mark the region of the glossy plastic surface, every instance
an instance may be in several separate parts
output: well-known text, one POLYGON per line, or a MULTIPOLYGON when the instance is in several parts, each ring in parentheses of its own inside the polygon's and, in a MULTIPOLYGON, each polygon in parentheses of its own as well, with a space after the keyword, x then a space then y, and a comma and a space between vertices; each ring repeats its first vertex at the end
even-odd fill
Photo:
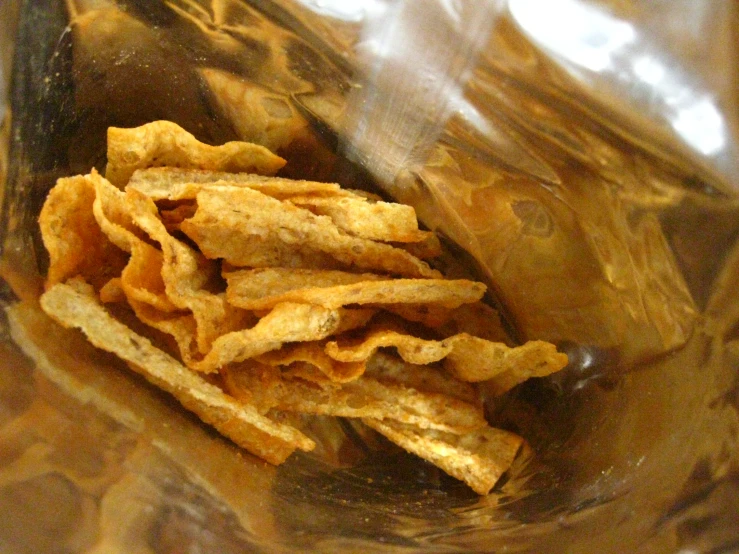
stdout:
MULTIPOLYGON (((418 107, 432 122, 397 109, 399 120, 423 126, 421 145, 403 143, 393 131, 355 108, 361 102, 384 102, 384 117, 402 100, 387 82, 370 96, 375 68, 387 68, 381 48, 366 48, 378 31, 397 37, 380 24, 392 3, 288 0, 278 2, 101 0, 33 1, 0 4, 3 33, 3 78, 12 77, 3 135, 2 264, 4 317, 0 375, 0 551, 20 552, 615 552, 730 552, 739 549, 739 214, 737 155, 736 7, 730 2, 643 2, 490 2, 485 20, 460 48, 477 63, 436 76, 445 95, 442 109, 418 107), (276 469, 240 451, 111 358, 48 321, 36 304, 45 262, 35 223, 43 197, 57 177, 103 167, 105 129, 110 125, 129 126, 159 118, 173 119, 207 142, 258 138, 275 120, 292 130, 272 145, 289 158, 288 172, 358 186, 371 186, 373 172, 386 192, 416 206, 425 224, 456 244, 456 262, 480 272, 517 338, 543 338, 558 342, 571 355, 571 366, 555 377, 526 384, 488 408, 492 420, 523 435, 531 447, 489 497, 480 498, 438 471, 351 428, 316 421, 317 453, 297 455, 276 469), (337 150, 369 165, 361 168, 334 154, 337 150)), ((429 33, 450 42, 467 28, 457 2, 437 2, 429 33)), ((394 71, 413 72, 411 54, 390 64, 394 71)))

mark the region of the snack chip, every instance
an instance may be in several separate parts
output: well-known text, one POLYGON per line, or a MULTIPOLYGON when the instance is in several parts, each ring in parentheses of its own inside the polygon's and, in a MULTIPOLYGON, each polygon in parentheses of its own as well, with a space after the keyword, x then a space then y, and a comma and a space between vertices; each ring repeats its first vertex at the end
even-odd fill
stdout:
POLYGON ((229 302, 244 309, 257 310, 270 308, 281 302, 302 302, 334 308, 351 304, 373 304, 377 306, 385 304, 428 304, 451 308, 479 300, 484 295, 485 287, 482 283, 463 280, 425 279, 389 279, 381 280, 374 274, 366 280, 359 274, 336 272, 312 272, 307 270, 291 275, 294 270, 279 268, 237 271, 225 275, 228 282, 227 295, 229 302), (334 279, 336 284, 328 284, 334 279))
POLYGON ((324 350, 326 343, 315 341, 309 342, 298 342, 285 345, 281 348, 258 356, 256 360, 263 364, 275 366, 289 366, 298 362, 308 365, 318 370, 332 382, 337 383, 349 382, 359 377, 365 372, 366 364, 362 362, 340 362, 327 355, 324 350))
POLYGON ((164 121, 157 121, 136 128, 126 129, 112 127, 108 129, 108 141, 106 178, 115 185, 122 188, 128 181, 135 170, 149 167, 168 166, 219 171, 242 172, 254 172, 264 175, 272 175, 284 165, 285 161, 262 146, 243 142, 230 142, 220 146, 211 146, 200 142, 191 134, 172 122, 164 121))
POLYGON ((285 343, 291 342, 320 340, 332 335, 363 326, 374 314, 374 310, 365 310, 329 309, 308 304, 283 303, 275 306, 269 314, 259 320, 254 327, 230 332, 220 336, 214 341, 210 350, 202 360, 194 363, 191 367, 206 372, 214 372, 228 364, 245 360, 278 349, 285 343))
POLYGON ((80 274, 94 284, 101 286, 112 277, 119 275, 126 262, 126 256, 108 240, 98 225, 93 214, 93 204, 95 200, 95 188, 88 178, 81 176, 60 179, 50 192, 40 213, 39 222, 43 242, 50 258, 46 281, 47 288, 80 274))
POLYGON ((350 197, 333 198, 310 196, 292 196, 287 200, 293 205, 307 209, 316 215, 328 216, 335 225, 349 234, 366 239, 388 242, 412 243, 424 241, 432 233, 418 230, 418 223, 414 209, 409 206, 379 201, 370 201, 362 197, 350 197))
POLYGON ((200 248, 207 257, 222 258, 236 266, 244 266, 240 251, 255 237, 277 239, 289 245, 314 249, 330 255, 343 264, 363 269, 411 277, 442 278, 441 274, 405 251, 386 244, 351 236, 341 231, 328 217, 315 215, 308 211, 270 197, 255 190, 226 187, 212 187, 201 190, 197 196, 198 209, 194 217, 183 222, 182 229, 200 248))
POLYGON ((116 355, 130 364, 132 368, 154 384, 173 395, 187 408, 242 447, 271 462, 278 464, 285 460, 295 449, 310 450, 314 447, 314 442, 294 428, 275 422, 259 414, 252 405, 238 402, 152 345, 148 339, 137 334, 108 314, 98 302, 93 288, 80 280, 72 280, 67 283, 54 285, 40 298, 44 311, 65 327, 74 327, 80 329, 93 345, 116 355))
MULTIPOLYGON (((234 442, 271 463, 280 464, 296 449, 310 451, 316 444, 298 429, 307 419, 329 416, 355 419, 463 481, 480 494, 486 494, 511 463, 523 440, 519 436, 490 427, 484 416, 483 398, 501 394, 528 378, 547 375, 565 366, 568 358, 549 343, 534 341, 514 347, 496 311, 481 301, 487 287, 468 278, 450 279, 424 261, 443 252, 436 234, 419 229, 414 209, 384 201, 371 193, 342 189, 338 185, 249 174, 249 170, 271 175, 285 162, 261 147, 241 142, 209 147, 170 122, 157 122, 135 129, 110 129, 107 180, 97 173, 59 180, 43 207, 38 223, 51 260, 41 307, 61 325, 80 329, 93 345, 113 353, 234 442)), ((280 131, 270 137, 282 141, 280 131)))
POLYGON ((210 351, 213 341, 226 334, 242 327, 249 317, 244 311, 229 305, 225 300, 224 295, 211 293, 208 288, 212 280, 218 278, 218 268, 216 264, 169 234, 158 216, 156 205, 152 200, 132 188, 126 191, 126 198, 133 220, 153 239, 160 243, 164 258, 161 274, 164 281, 167 296, 176 307, 192 311, 197 324, 197 343, 199 352, 205 354, 210 351))
POLYGON ((250 188, 277 199, 286 199, 297 195, 326 196, 336 197, 353 195, 353 193, 341 188, 338 184, 299 180, 285 179, 277 177, 267 177, 250 173, 235 173, 166 167, 157 167, 146 169, 140 169, 135 171, 128 182, 127 187, 136 189, 154 200, 194 200, 200 191, 211 186, 221 187, 250 188))
POLYGON ((248 365, 223 369, 228 392, 238 398, 248 398, 265 409, 274 408, 285 411, 353 418, 369 417, 394 420, 412 424, 424 429, 436 429, 458 434, 465 433, 487 426, 481 407, 441 394, 424 392, 396 383, 383 383, 370 377, 363 376, 339 386, 316 386, 317 377, 285 379, 278 370, 252 360, 248 365))
POLYGON ((567 364, 567 356, 556 351, 555 345, 542 341, 530 341, 521 346, 513 347, 479 338, 463 333, 440 340, 426 340, 399 332, 379 325, 358 340, 345 342, 331 341, 326 344, 326 353, 334 359, 344 362, 358 362, 365 361, 374 355, 377 349, 385 347, 394 347, 402 359, 410 363, 424 365, 444 360, 444 367, 459 379, 469 382, 487 381, 501 377, 500 389, 506 390, 532 376, 545 376, 561 369, 567 364))
POLYGON ((463 481, 480 495, 487 495, 500 477, 510 466, 523 442, 521 438, 509 432, 489 427, 483 427, 475 431, 461 435, 429 429, 422 429, 416 426, 388 420, 365 418, 363 422, 406 450, 434 464, 450 475, 463 481))

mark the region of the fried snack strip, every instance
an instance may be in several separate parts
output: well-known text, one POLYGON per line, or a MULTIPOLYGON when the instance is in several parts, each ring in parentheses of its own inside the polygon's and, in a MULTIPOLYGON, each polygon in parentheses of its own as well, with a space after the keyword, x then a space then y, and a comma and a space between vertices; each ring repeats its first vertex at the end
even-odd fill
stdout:
POLYGON ((352 304, 373 304, 379 306, 385 304, 430 304, 450 308, 456 308, 463 304, 474 302, 482 298, 486 288, 482 283, 464 280, 424 279, 390 279, 380 280, 373 274, 365 281, 361 275, 338 272, 323 272, 299 271, 281 268, 236 271, 225 275, 228 282, 227 297, 230 303, 241 308, 255 310, 268 309, 281 302, 302 302, 334 308, 352 304))
POLYGON ((198 351, 204 355, 210 352, 213 342, 218 338, 243 327, 251 315, 232 306, 226 302, 224 295, 209 292, 207 285, 218 276, 218 266, 213 260, 209 260, 183 242, 170 235, 159 218, 156 206, 152 200, 137 191, 128 189, 126 193, 126 204, 135 223, 153 239, 161 245, 164 261, 161 271, 167 297, 178 308, 191 311, 197 324, 197 332, 196 336, 198 351))
POLYGON ((340 262, 357 268, 410 277, 442 278, 441 274, 405 251, 386 244, 351 236, 340 230, 328 217, 315 215, 308 211, 270 197, 254 190, 229 187, 203 189, 197 196, 198 209, 194 217, 183 222, 181 228, 200 248, 207 257, 222 258, 235 266, 245 266, 241 253, 255 239, 275 239, 296 248, 308 247, 328 254, 340 262))
POLYGON ((321 341, 311 341, 285 345, 281 348, 261 355, 255 358, 261 363, 272 366, 289 366, 297 362, 308 363, 323 373, 332 383, 345 383, 356 379, 364 373, 366 366, 365 362, 340 362, 327 355, 324 350, 326 344, 321 341))
POLYGON ((428 257, 439 249, 438 240, 433 233, 419 230, 415 210, 410 206, 373 199, 359 193, 340 188, 337 184, 279 178, 266 178, 254 174, 198 171, 164 167, 138 170, 131 176, 128 186, 145 194, 154 200, 165 200, 178 201, 195 199, 201 190, 213 187, 251 188, 276 199, 289 201, 293 205, 307 209, 317 215, 328 216, 339 228, 352 235, 372 240, 402 243, 420 243, 418 251, 428 257))
POLYGON ((129 301, 148 304, 163 312, 174 312, 179 308, 167 297, 162 272, 164 262, 162 252, 149 244, 137 235, 143 233, 134 223, 125 200, 125 194, 93 170, 91 174, 85 177, 94 187, 96 197, 93 206, 93 213, 96 221, 109 240, 122 250, 131 254, 129 260, 120 277, 120 286, 129 301))
POLYGON ((424 392, 443 394, 455 398, 472 405, 482 406, 480 395, 472 384, 456 379, 442 368, 434 365, 418 365, 409 363, 396 356, 392 355, 388 352, 378 351, 367 361, 365 371, 368 376, 384 383, 395 383, 424 392))
POLYGON ((41 298, 41 305, 45 312, 64 327, 80 329, 94 346, 113 353, 130 364, 132 368, 158 387, 172 394, 189 410, 240 446, 274 464, 280 464, 296 449, 309 451, 315 447, 313 441, 294 428, 273 421, 257 412, 254 406, 233 399, 151 344, 149 340, 137 334, 108 314, 98 301, 92 287, 79 280, 71 280, 68 284, 55 284, 41 298))
POLYGON ((279 410, 352 418, 372 417, 381 419, 387 418, 416 425, 422 428, 436 429, 458 434, 473 431, 487 425, 482 408, 444 394, 425 392, 396 383, 384 383, 376 379, 364 376, 350 382, 339 384, 333 383, 319 371, 312 371, 312 367, 298 366, 295 370, 284 373, 251 360, 247 364, 237 367, 226 367, 222 372, 228 392, 237 398, 248 399, 264 410, 275 408, 279 410))
POLYGON ((220 171, 259 173, 263 175, 272 175, 285 165, 285 160, 274 154, 262 146, 245 142, 231 142, 218 146, 211 146, 200 142, 191 134, 174 123, 167 121, 156 121, 136 128, 126 129, 112 127, 108 129, 107 140, 108 144, 106 178, 118 187, 123 187, 136 169, 159 166, 169 166, 220 171))
POLYGON ((190 367, 205 372, 214 372, 228 364, 245 360, 280 348, 284 343, 319 340, 365 325, 374 314, 374 310, 362 309, 352 310, 340 308, 336 309, 329 309, 308 304, 283 303, 277 305, 269 314, 259 320, 255 327, 231 332, 218 337, 213 343, 211 349, 203 359, 192 363, 190 367))
POLYGON ((382 420, 364 417, 363 422, 406 450, 432 463, 450 475, 464 482, 480 495, 487 495, 500 477, 510 466, 523 442, 521 438, 509 432, 489 427, 485 427, 462 435, 427 429, 386 419, 382 420))
POLYGON ((50 259, 46 282, 48 288, 69 278, 80 275, 97 286, 102 286, 111 278, 118 276, 127 262, 125 253, 108 240, 97 223, 93 214, 93 206, 96 196, 94 184, 85 176, 77 176, 59 179, 48 195, 40 213, 39 222, 43 242, 50 259))
POLYGON ((530 341, 521 346, 513 347, 461 333, 440 341, 423 339, 383 327, 376 327, 359 340, 345 341, 341 344, 337 341, 327 342, 326 353, 334 359, 344 362, 357 362, 369 359, 380 347, 395 347, 401 358, 410 363, 424 365, 444 360, 444 367, 462 381, 479 382, 503 377, 497 390, 506 391, 529 377, 548 375, 563 368, 567 363, 567 356, 556 351, 555 345, 542 341, 530 341))
POLYGON ((154 200, 194 200, 200 191, 211 186, 226 186, 251 188, 277 199, 286 199, 294 196, 309 195, 313 197, 331 197, 354 196, 352 192, 341 188, 338 184, 264 176, 251 173, 235 173, 166 167, 154 167, 156 168, 140 169, 135 171, 128 182, 128 187, 136 189, 154 200))
POLYGON ((376 201, 372 202, 365 198, 359 197, 351 197, 331 198, 308 196, 296 196, 286 199, 292 204, 309 210, 316 215, 329 216, 337 226, 352 235, 371 240, 405 243, 416 243, 422 241, 433 233, 419 231, 415 210, 410 206, 401 204, 376 201))

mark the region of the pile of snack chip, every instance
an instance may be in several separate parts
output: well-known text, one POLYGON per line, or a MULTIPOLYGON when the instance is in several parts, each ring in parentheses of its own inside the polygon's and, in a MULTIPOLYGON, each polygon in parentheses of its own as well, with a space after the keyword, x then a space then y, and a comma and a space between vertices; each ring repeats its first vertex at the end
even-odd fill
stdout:
POLYGON ((542 340, 510 347, 494 310, 481 302, 486 286, 468 279, 446 279, 426 262, 441 253, 440 243, 432 232, 420 230, 413 207, 385 202, 370 193, 342 189, 338 185, 273 177, 285 161, 259 145, 233 142, 218 146, 205 145, 171 122, 158 121, 135 129, 109 129, 106 178, 97 173, 60 179, 49 194, 39 220, 50 263, 42 308, 61 325, 80 329, 94 346, 113 353, 238 445, 274 464, 280 464, 296 449, 310 451, 316 443, 300 429, 300 414, 316 414, 358 419, 407 450, 431 462, 486 495, 516 456, 523 439, 487 424, 476 383, 485 382, 485 391, 502 394, 530 377, 547 375, 566 366, 567 357, 542 340))

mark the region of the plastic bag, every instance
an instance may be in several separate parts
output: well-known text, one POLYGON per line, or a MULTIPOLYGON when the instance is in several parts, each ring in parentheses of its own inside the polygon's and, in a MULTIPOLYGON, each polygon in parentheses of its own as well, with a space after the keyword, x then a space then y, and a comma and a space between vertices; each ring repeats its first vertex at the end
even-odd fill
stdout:
MULTIPOLYGON (((576 2, 376 2, 189 0, 164 2, 81 0, 23 3, 18 22, 8 132, 10 159, 2 206, 2 268, 11 342, 5 343, 0 391, 4 451, 0 481, 0 540, 37 552, 60 546, 72 551, 266 550, 277 551, 387 550, 450 551, 720 551, 735 548, 739 490, 737 450, 739 279, 735 42, 730 39, 737 9, 729 2, 632 3, 576 2), (372 187, 374 173, 386 192, 417 207, 425 224, 439 232, 457 254, 450 262, 483 276, 517 338, 547 338, 567 349, 573 362, 564 374, 522 386, 488 409, 492 419, 524 435, 531 448, 492 495, 481 499, 411 458, 377 453, 369 437, 321 423, 324 451, 297 457, 278 469, 266 467, 211 433, 78 339, 48 322, 34 305, 44 261, 34 222, 44 195, 57 177, 104 165, 104 134, 109 125, 129 126, 160 118, 175 120, 209 143, 240 138, 267 141, 288 159, 288 174, 372 187), (384 50, 373 39, 420 34, 422 39, 384 50), (426 90, 409 97, 416 71, 428 77, 426 90), (389 62, 404 85, 395 90, 383 69, 389 62), (394 13, 398 28, 388 29, 382 16, 394 13)), ((4 5, 3 22, 12 22, 18 2, 4 5)))

